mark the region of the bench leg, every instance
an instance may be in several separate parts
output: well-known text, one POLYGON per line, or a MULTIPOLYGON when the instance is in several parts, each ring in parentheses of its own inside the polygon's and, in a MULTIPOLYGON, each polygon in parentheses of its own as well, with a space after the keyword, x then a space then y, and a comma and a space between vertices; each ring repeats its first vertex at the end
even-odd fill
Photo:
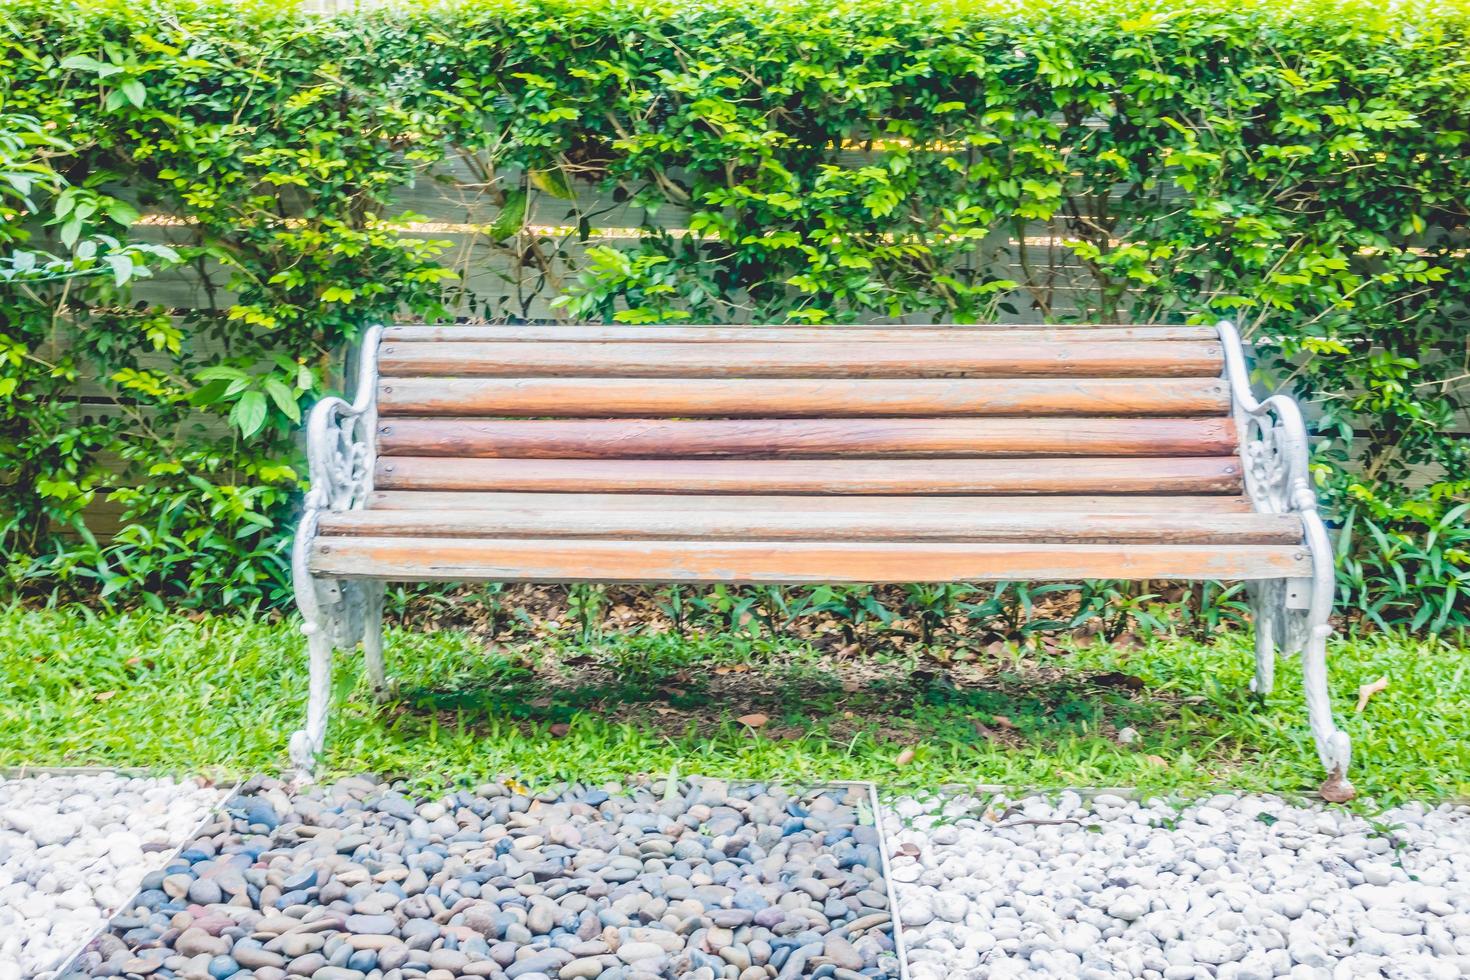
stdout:
POLYGON ((382 700, 388 695, 389 687, 385 673, 382 617, 386 585, 379 583, 365 585, 362 643, 365 667, 375 698, 382 700))
POLYGON ((1347 777, 1351 755, 1350 737, 1335 725, 1327 683, 1326 642, 1331 633, 1331 626, 1324 624, 1313 625, 1302 650, 1303 680, 1311 729, 1321 761, 1329 774, 1319 790, 1325 800, 1336 803, 1347 802, 1357 793, 1347 777))
POLYGON ((329 624, 307 623, 302 627, 307 639, 309 655, 309 691, 305 727, 293 733, 289 745, 290 758, 299 782, 311 782, 315 771, 317 758, 323 746, 330 703, 333 648, 333 634, 329 624))
POLYGON ((1273 607, 1271 583, 1262 582, 1251 584, 1250 594, 1254 628, 1256 671, 1250 683, 1251 692, 1263 697, 1270 694, 1273 689, 1279 632, 1276 619, 1283 612, 1278 608, 1273 607))
POLYGON ((1346 802, 1354 797, 1355 791, 1347 777, 1351 753, 1349 736, 1336 726, 1331 709, 1326 660, 1326 643, 1332 632, 1330 625, 1324 622, 1313 623, 1302 599, 1302 585, 1282 580, 1269 580, 1251 584, 1250 593, 1255 629, 1256 672, 1250 686, 1252 691, 1263 696, 1270 693, 1274 684, 1274 669, 1279 649, 1292 653, 1299 648, 1302 659, 1304 690, 1311 730, 1319 757, 1328 775, 1320 790, 1322 797, 1331 802, 1346 802))
POLYGON ((1270 694, 1274 687, 1276 652, 1275 640, 1270 629, 1259 623, 1256 625, 1255 646, 1256 672, 1249 685, 1253 692, 1263 697, 1270 694))

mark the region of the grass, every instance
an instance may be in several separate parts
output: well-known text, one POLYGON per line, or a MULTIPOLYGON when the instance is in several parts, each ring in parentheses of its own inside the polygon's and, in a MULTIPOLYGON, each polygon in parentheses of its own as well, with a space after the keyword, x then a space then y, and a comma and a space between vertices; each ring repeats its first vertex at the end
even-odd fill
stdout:
MULTIPOLYGON (((740 635, 621 634, 586 647, 564 636, 520 648, 488 649, 463 631, 413 632, 389 630, 389 667, 401 682, 396 700, 379 706, 368 695, 357 657, 341 657, 326 765, 333 773, 372 771, 431 783, 518 773, 523 780, 604 779, 664 772, 797 781, 868 778, 896 788, 984 782, 1029 787, 1129 785, 1152 791, 1205 792, 1223 787, 1278 792, 1310 791, 1321 777, 1308 732, 1296 660, 1282 662, 1276 691, 1262 702, 1246 692, 1252 662, 1245 637, 1228 633, 1209 645, 1161 636, 1133 649, 1095 645, 1043 652, 1006 650, 966 664, 943 664, 918 654, 832 654, 797 641, 767 641, 740 635), (753 711, 769 716, 757 732, 735 720, 753 711), (1128 746, 1116 737, 1125 725, 1139 734, 1128 746)), ((0 611, 0 767, 104 765, 231 777, 283 769, 287 735, 300 724, 305 688, 305 645, 291 621, 11 607, 0 611)), ((1378 802, 1470 796, 1470 655, 1440 642, 1379 635, 1339 641, 1331 658, 1336 710, 1355 743, 1355 783, 1378 802), (1384 675, 1391 682, 1359 715, 1353 711, 1358 686, 1384 675)))

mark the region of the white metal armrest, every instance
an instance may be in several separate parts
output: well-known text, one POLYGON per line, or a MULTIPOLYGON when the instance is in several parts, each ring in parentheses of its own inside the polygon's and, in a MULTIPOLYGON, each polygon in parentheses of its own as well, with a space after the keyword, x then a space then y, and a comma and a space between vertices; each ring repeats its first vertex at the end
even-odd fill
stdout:
POLYGON ((1312 488, 1308 435, 1299 404, 1289 396, 1280 393, 1259 401, 1252 391, 1240 335, 1233 323, 1222 321, 1217 323, 1238 431, 1246 492, 1258 512, 1298 514, 1312 568, 1311 580, 1264 581, 1252 585, 1252 604, 1255 617, 1257 670, 1252 686, 1262 696, 1272 690, 1275 650, 1303 654, 1304 687, 1313 734, 1320 757, 1330 776, 1321 789, 1325 799, 1340 801, 1351 798, 1354 792, 1346 777, 1350 759, 1350 739, 1334 724, 1327 685, 1326 647, 1336 585, 1332 547, 1312 488))
POLYGON ((292 552, 293 587, 311 652, 309 707, 306 727, 291 736, 290 754, 301 778, 308 778, 324 740, 332 648, 364 642, 369 669, 378 687, 382 681, 381 634, 375 622, 381 615, 382 586, 317 578, 309 569, 309 556, 320 513, 363 508, 372 489, 375 458, 377 411, 377 359, 382 327, 374 325, 364 333, 359 350, 356 382, 351 402, 336 396, 323 397, 312 409, 307 422, 307 449, 310 484, 292 552))

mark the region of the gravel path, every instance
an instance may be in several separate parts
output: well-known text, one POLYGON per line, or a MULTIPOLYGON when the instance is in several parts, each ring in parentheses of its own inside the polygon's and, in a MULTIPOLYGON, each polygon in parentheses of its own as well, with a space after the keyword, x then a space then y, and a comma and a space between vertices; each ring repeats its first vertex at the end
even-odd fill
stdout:
POLYGON ((1470 977, 1470 808, 1405 806, 1370 822, 1342 810, 1292 806, 1278 799, 1222 795, 1185 808, 1155 800, 1142 805, 1104 794, 1087 803, 1073 792, 1051 802, 1034 797, 1016 802, 964 797, 940 801, 897 800, 885 816, 896 896, 912 980, 1029 977, 1217 979, 1232 980, 1384 977, 1416 979, 1470 977))
POLYGON ((321 980, 455 979, 760 980, 826 976, 846 980, 895 976, 896 968, 876 827, 862 824, 864 793, 842 789, 801 796, 773 787, 655 782, 644 788, 565 786, 532 797, 493 783, 428 802, 408 800, 393 788, 359 778, 290 798, 274 781, 257 781, 170 866, 147 876, 138 904, 112 920, 112 931, 82 957, 87 975, 276 980, 292 975, 321 980))
POLYGON ((161 863, 195 828, 218 799, 218 792, 190 782, 97 773, 59 776, 42 775, 0 779, 0 980, 47 975, 103 924, 104 918, 132 896, 144 874, 161 863))

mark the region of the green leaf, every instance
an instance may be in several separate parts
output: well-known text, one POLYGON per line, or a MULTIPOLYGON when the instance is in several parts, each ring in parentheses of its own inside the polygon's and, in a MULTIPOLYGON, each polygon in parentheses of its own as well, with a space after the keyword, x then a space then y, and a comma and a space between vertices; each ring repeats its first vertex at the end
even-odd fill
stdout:
POLYGON ((528 199, 528 193, 520 187, 506 192, 504 205, 489 229, 490 238, 497 242, 504 241, 518 232, 524 223, 528 199))
POLYGON ((135 267, 132 257, 125 253, 115 253, 105 256, 103 260, 113 271, 115 285, 121 287, 132 277, 135 267))
POLYGON ((261 429, 267 417, 267 405, 265 395, 255 389, 244 393, 234 405, 229 415, 230 422, 248 439, 261 429))
POLYGON ((138 80, 134 78, 128 78, 121 83, 120 88, 126 98, 137 108, 142 108, 146 97, 146 91, 144 85, 138 80))
POLYGON ((557 168, 552 170, 529 170, 529 181, 538 189, 557 198, 568 200, 576 200, 577 193, 561 169, 557 168))
POLYGON ((111 199, 105 204, 105 209, 110 219, 116 223, 127 227, 135 223, 140 217, 138 210, 132 205, 124 201, 116 199, 111 199))
POLYGON ((271 376, 264 381, 263 388, 280 410, 293 422, 299 422, 301 417, 299 405, 290 389, 277 378, 271 376))
POLYGON ((223 380, 227 381, 244 380, 250 378, 246 372, 239 368, 227 365, 212 365, 199 370, 195 375, 196 379, 203 381, 223 380))

